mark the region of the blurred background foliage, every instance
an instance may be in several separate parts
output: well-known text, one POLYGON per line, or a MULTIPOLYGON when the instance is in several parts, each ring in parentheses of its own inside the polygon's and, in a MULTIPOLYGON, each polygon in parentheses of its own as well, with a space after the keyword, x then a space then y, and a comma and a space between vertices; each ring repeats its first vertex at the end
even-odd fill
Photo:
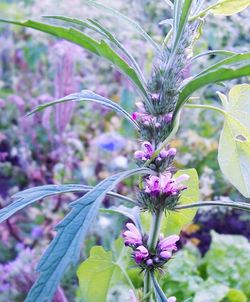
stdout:
MULTIPOLYGON (((111 112, 96 105, 86 104, 68 104, 60 105, 30 117, 24 115, 37 105, 85 88, 92 90, 117 102, 132 113, 138 98, 129 83, 107 63, 87 53, 77 46, 34 31, 0 24, 0 208, 11 202, 10 196, 22 189, 44 184, 77 183, 93 185, 111 174, 130 167, 134 151, 138 148, 137 139, 133 130, 127 122, 111 112)), ((203 208, 198 211, 193 223, 182 230, 181 243, 182 249, 171 262, 162 284, 168 296, 175 295, 180 302, 191 295, 194 302, 245 302, 250 300, 249 283, 250 215, 237 210, 216 208, 203 208)), ((68 212, 68 204, 76 196, 68 194, 43 201, 11 218, 0 226, 0 301, 22 301, 36 276, 34 270, 37 260, 54 234, 53 226, 68 212)), ((204 111, 185 109, 182 115, 182 123, 177 136, 170 146, 178 148, 177 168, 196 168, 200 177, 200 200, 228 200, 247 201, 228 183, 219 170, 217 154, 219 136, 218 131, 222 126, 222 119, 214 112, 204 111)), ((122 40, 135 56, 148 76, 153 65, 153 53, 149 46, 124 24, 88 7, 80 0, 44 0, 8 1, 0 0, 0 17, 22 19, 52 14, 65 15, 81 18, 93 17, 103 23, 122 40)), ((196 44, 194 53, 222 48, 238 52, 248 50, 250 38, 249 9, 231 17, 209 17, 203 27, 203 36, 196 44)), ((135 19, 159 42, 168 31, 169 26, 160 22, 172 16, 165 1, 133 0, 101 1, 110 4, 115 8, 135 19)), ((88 256, 90 248, 95 244, 101 244, 110 250, 113 240, 118 237, 125 222, 120 216, 100 215, 90 233, 82 251, 82 260, 88 256)), ((72 269, 64 279, 53 301, 77 301, 77 281, 72 269)), ((218 104, 217 90, 226 94, 234 83, 249 82, 249 78, 205 88, 198 96, 201 103, 218 104)), ((187 68, 187 76, 197 69, 201 69, 216 61, 215 56, 201 58, 187 68)), ((131 179, 118 186, 117 192, 134 196, 133 183, 131 179)), ((127 288, 118 287, 113 290, 110 301, 123 293, 123 302, 127 288)), ((140 287, 140 279, 135 273, 132 281, 140 287)), ((109 206, 117 202, 107 198, 104 205, 109 206)))

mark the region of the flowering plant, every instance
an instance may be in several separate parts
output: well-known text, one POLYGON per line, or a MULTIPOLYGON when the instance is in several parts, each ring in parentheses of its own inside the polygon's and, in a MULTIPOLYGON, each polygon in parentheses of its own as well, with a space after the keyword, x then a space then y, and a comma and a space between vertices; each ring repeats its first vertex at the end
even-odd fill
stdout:
MULTIPOLYGON (((249 5, 250 1, 236 0, 220 0, 207 7, 204 0, 184 0, 166 1, 173 13, 173 20, 164 20, 171 28, 161 45, 157 43, 134 21, 115 10, 95 1, 87 0, 88 4, 106 11, 130 24, 152 46, 155 56, 150 78, 146 80, 144 73, 131 53, 113 34, 94 19, 82 20, 61 16, 46 16, 59 24, 44 23, 31 20, 22 22, 5 20, 0 21, 32 28, 62 38, 79 45, 93 54, 105 58, 123 73, 135 87, 142 101, 137 104, 138 112, 129 113, 114 101, 88 90, 84 90, 45 104, 40 105, 31 112, 31 115, 46 108, 64 103, 86 101, 97 103, 115 111, 127 119, 137 131, 142 141, 142 150, 136 151, 134 157, 138 167, 133 169, 110 176, 94 187, 79 185, 51 185, 33 188, 17 193, 14 197, 14 202, 0 210, 0 223, 21 209, 47 196, 70 192, 87 193, 72 203, 72 211, 56 226, 57 234, 41 259, 37 268, 39 276, 26 298, 27 302, 40 302, 51 301, 62 277, 69 265, 78 261, 82 243, 89 228, 95 219, 106 195, 131 203, 134 207, 111 208, 110 212, 122 214, 128 217, 132 222, 127 224, 127 229, 123 234, 125 246, 130 247, 133 263, 144 275, 143 294, 134 290, 131 296, 131 302, 142 298, 142 301, 176 301, 175 297, 166 297, 158 281, 158 273, 164 273, 164 269, 176 250, 179 237, 177 233, 183 225, 192 220, 194 213, 191 208, 210 205, 229 206, 249 210, 249 204, 234 202, 198 202, 198 188, 197 173, 192 169, 178 172, 173 162, 177 150, 170 147, 171 140, 177 131, 181 120, 181 112, 184 107, 215 110, 224 116, 225 124, 221 134, 218 159, 222 171, 235 187, 246 197, 250 197, 249 175, 250 157, 249 113, 244 110, 250 93, 250 86, 246 84, 233 87, 229 94, 229 100, 225 95, 218 93, 224 108, 192 103, 192 96, 198 89, 214 83, 250 75, 250 53, 237 53, 225 50, 215 50, 193 56, 192 50, 201 33, 205 19, 211 13, 218 15, 231 15, 244 9, 249 5), (137 200, 133 200, 113 191, 118 183, 133 175, 139 175, 137 200), (191 65, 201 57, 207 55, 224 56, 217 63, 190 77, 188 71, 191 65), (85 33, 82 29, 87 29, 100 36, 100 40, 85 33), (186 219, 177 219, 186 208, 189 212, 186 219), (145 223, 145 218, 150 220, 149 231, 145 223), (173 231, 171 224, 177 225, 173 231)), ((78 272, 83 301, 106 301, 109 287, 117 270, 127 281, 130 287, 135 289, 119 257, 115 263, 110 254, 95 246, 87 262, 92 264, 92 268, 84 270, 86 265, 81 266, 78 272), (97 284, 100 276, 104 276, 102 283, 93 289, 92 283, 97 284), (81 283, 81 274, 88 277, 87 282, 81 283)))

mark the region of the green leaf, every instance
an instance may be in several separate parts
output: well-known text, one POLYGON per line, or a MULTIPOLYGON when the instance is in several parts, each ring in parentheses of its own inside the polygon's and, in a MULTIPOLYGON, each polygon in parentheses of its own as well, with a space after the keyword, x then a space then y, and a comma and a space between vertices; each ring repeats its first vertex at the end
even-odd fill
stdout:
POLYGON ((131 26, 147 41, 148 41, 153 48, 157 53, 161 53, 161 49, 159 45, 147 34, 139 24, 125 15, 114 9, 96 1, 90 0, 85 0, 86 3, 90 5, 112 14, 112 16, 113 16, 122 20, 126 22, 131 26))
POLYGON ((46 302, 51 300, 60 281, 65 271, 70 264, 76 264, 79 257, 81 246, 92 223, 97 215, 102 202, 106 194, 116 186, 122 180, 133 175, 143 173, 147 174, 152 172, 148 169, 142 168, 138 168, 111 176, 101 182, 88 193, 73 203, 71 212, 56 226, 57 234, 44 254, 39 262, 37 269, 40 274, 38 278, 32 287, 25 301, 26 302, 46 302))
POLYGON ((90 257, 80 265, 77 271, 77 275, 79 280, 80 290, 83 301, 90 302, 97 302, 95 301, 103 302, 107 302, 107 296, 109 288, 115 283, 113 282, 119 282, 122 278, 122 270, 118 262, 113 261, 112 253, 111 251, 107 252, 100 246, 96 246, 91 249, 90 253, 90 257), (114 275, 116 277, 114 281, 114 275))
POLYGON ((176 3, 174 13, 175 11, 175 19, 177 19, 178 20, 174 20, 174 29, 176 30, 175 34, 175 38, 174 42, 173 51, 177 48, 181 39, 183 33, 185 29, 186 25, 188 21, 190 11, 192 3, 192 0, 184 0, 184 2, 181 6, 181 2, 183 1, 179 1, 177 0, 176 3))
POLYGON ((178 112, 191 95, 197 90, 207 85, 214 83, 237 78, 250 75, 250 52, 245 54, 238 54, 225 59, 221 61, 206 69, 194 77, 182 87, 176 107, 174 113, 175 118, 178 112))
POLYGON ((53 106, 57 104, 72 101, 79 102, 84 101, 88 101, 98 103, 119 113, 124 117, 138 130, 139 128, 138 124, 132 119, 130 114, 120 106, 114 102, 91 91, 87 90, 83 90, 79 93, 74 93, 60 99, 47 103, 37 106, 33 111, 29 113, 29 115, 40 111, 43 110, 48 107, 53 106))
POLYGON ((216 4, 212 6, 211 12, 216 15, 222 15, 229 16, 237 13, 240 12, 245 9, 250 5, 250 0, 219 0, 216 4))
POLYGON ((129 52, 116 38, 112 33, 105 28, 98 22, 92 19, 87 19, 87 21, 83 21, 79 19, 62 16, 54 15, 56 16, 44 16, 47 18, 59 20, 82 26, 91 29, 96 32, 100 34, 119 48, 123 53, 129 60, 132 66, 135 68, 144 84, 145 84, 145 80, 142 72, 136 61, 132 55, 129 52))
POLYGON ((250 112, 249 108, 250 92, 250 85, 246 84, 234 86, 229 93, 228 103, 225 98, 223 103, 225 112, 225 120, 223 129, 221 134, 219 146, 218 157, 219 164, 222 171, 226 177, 240 192, 240 193, 246 197, 250 197, 250 120, 250 112))
POLYGON ((98 56, 102 57, 106 59, 113 64, 132 81, 146 99, 148 98, 147 93, 144 87, 135 70, 114 51, 104 40, 98 41, 92 38, 80 31, 76 29, 72 28, 68 28, 60 26, 51 25, 46 23, 38 22, 33 20, 21 21, 15 21, 0 19, 1 22, 9 23, 35 29, 44 32, 48 33, 54 36, 59 37, 79 45, 94 54, 98 56))
MULTIPOLYGON (((198 209, 184 209, 186 210, 175 211, 177 212, 170 211, 172 212, 167 213, 166 218, 163 219, 162 227, 162 231, 164 235, 179 234, 182 228, 187 224, 191 223, 198 209)), ((195 169, 189 169, 185 170, 180 170, 176 173, 175 178, 183 174, 187 174, 190 176, 189 180, 184 183, 189 188, 183 192, 180 198, 180 205, 184 205, 193 202, 198 202, 199 198, 199 182, 198 175, 195 169)))
POLYGON ((226 299, 222 301, 224 302, 247 302, 247 296, 241 291, 237 289, 230 289, 228 293, 225 298, 226 299))
POLYGON ((155 295, 156 299, 156 302, 166 302, 168 301, 164 293, 155 277, 155 275, 153 271, 152 272, 151 270, 150 275, 154 288, 155 295))

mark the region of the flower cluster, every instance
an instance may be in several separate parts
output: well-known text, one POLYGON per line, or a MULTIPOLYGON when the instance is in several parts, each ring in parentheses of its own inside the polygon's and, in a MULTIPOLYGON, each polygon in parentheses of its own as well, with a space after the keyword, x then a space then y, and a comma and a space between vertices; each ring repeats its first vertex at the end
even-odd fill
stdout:
POLYGON ((137 103, 138 111, 132 114, 132 118, 139 124, 140 128, 140 130, 141 138, 150 141, 155 140, 157 144, 164 140, 167 136, 168 137, 171 131, 173 113, 168 113, 160 115, 152 115, 147 112, 146 111, 143 103, 137 103))
POLYGON ((126 223, 127 230, 123 234, 124 241, 125 245, 130 247, 133 249, 132 256, 137 264, 143 269, 149 270, 161 267, 172 257, 173 252, 177 250, 176 243, 179 239, 179 236, 175 235, 170 236, 165 238, 161 236, 157 244, 155 251, 150 251, 147 247, 146 237, 141 235, 140 231, 137 229, 135 225, 131 223, 126 223))
MULTIPOLYGON (((162 172, 166 170, 172 163, 176 154, 176 149, 174 148, 169 148, 161 151, 156 157, 150 164, 150 167, 159 172, 162 172)), ((147 161, 152 158, 153 155, 155 151, 155 149, 151 143, 145 140, 142 144, 142 150, 139 150, 134 153, 134 158, 135 158, 138 165, 141 166, 145 165, 146 161, 147 161)))
POLYGON ((179 201, 180 195, 183 190, 187 189, 187 185, 181 184, 189 179, 189 175, 183 174, 176 178, 173 177, 171 172, 167 171, 166 173, 161 174, 158 176, 153 175, 146 178, 145 183, 145 187, 139 194, 139 205, 145 209, 149 209, 152 213, 153 212, 168 210, 174 210, 179 201))

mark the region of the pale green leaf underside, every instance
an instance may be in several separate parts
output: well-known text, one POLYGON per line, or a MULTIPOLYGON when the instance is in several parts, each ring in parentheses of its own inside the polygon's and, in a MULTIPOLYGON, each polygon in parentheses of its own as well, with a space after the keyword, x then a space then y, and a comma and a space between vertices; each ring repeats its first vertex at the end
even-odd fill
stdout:
MULTIPOLYGON (((81 296, 84 302, 106 302, 108 291, 111 286, 113 279, 114 275, 118 276, 122 274, 122 271, 120 267, 117 263, 113 261, 111 251, 107 252, 101 246, 97 246, 92 248, 90 253, 90 257, 81 264, 77 270, 77 274, 79 281, 81 296)), ((116 279, 116 282, 120 281, 116 279)))
POLYGON ((226 177, 240 192, 240 193, 246 197, 250 197, 250 112, 249 108, 250 100, 250 85, 244 84, 242 85, 238 85, 232 88, 229 94, 229 99, 227 104, 224 97, 225 121, 220 140, 218 158, 219 164, 222 171, 226 177))
MULTIPOLYGON (((187 224, 191 223, 198 209, 191 208, 193 209, 187 209, 176 212, 169 212, 163 222, 162 230, 164 235, 179 234, 182 228, 187 224)), ((191 177, 189 179, 185 184, 189 188, 183 192, 180 198, 180 205, 190 204, 199 201, 199 180, 198 175, 195 169, 189 169, 185 170, 180 170, 176 173, 175 178, 183 174, 187 174, 191 177)))
POLYGON ((216 15, 225 15, 227 16, 235 14, 247 8, 250 4, 250 0, 220 0, 216 3, 218 4, 212 9, 211 10, 212 13, 216 15))

